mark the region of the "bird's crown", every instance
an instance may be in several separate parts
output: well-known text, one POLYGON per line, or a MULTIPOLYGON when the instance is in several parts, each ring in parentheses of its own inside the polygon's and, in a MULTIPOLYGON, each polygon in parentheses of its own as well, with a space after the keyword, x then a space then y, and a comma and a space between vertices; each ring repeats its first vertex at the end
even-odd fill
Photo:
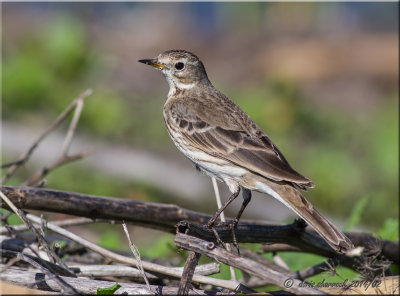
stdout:
POLYGON ((173 50, 168 50, 160 54, 159 57, 163 57, 173 59, 173 60, 186 59, 191 62, 199 62, 200 60, 196 55, 188 51, 184 50, 179 50, 175 49, 173 50))

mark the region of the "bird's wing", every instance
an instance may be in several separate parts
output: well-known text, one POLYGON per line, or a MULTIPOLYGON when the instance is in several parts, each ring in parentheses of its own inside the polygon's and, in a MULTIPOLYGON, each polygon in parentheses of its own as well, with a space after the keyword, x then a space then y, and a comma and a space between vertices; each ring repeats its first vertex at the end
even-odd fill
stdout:
POLYGON ((293 182, 301 188, 313 187, 311 180, 298 173, 292 168, 278 149, 266 135, 262 131, 257 135, 252 135, 243 128, 240 123, 231 123, 229 127, 225 125, 212 123, 209 116, 203 116, 195 113, 198 108, 192 108, 187 104, 183 104, 179 102, 175 102, 169 109, 170 115, 170 124, 174 130, 180 133, 189 145, 212 156, 221 158, 272 180, 293 182))

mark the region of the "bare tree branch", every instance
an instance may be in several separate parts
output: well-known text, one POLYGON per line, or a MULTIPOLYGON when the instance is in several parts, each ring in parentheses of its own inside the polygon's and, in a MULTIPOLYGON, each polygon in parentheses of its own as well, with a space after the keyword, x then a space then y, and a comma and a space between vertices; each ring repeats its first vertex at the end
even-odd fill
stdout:
MULTIPOLYGON (((198 224, 205 224, 212 216, 181 208, 175 205, 135 201, 126 199, 111 198, 39 188, 25 187, 0 186, 0 191, 4 192, 13 203, 19 208, 63 213, 95 219, 109 219, 119 223, 123 220, 134 224, 174 233, 176 224, 180 221, 187 220, 192 222, 180 223, 181 227, 188 227, 190 235, 200 237, 207 240, 215 240, 212 232, 198 224)), ((275 251, 286 250, 308 252, 331 258, 338 255, 325 243, 325 241, 314 232, 307 230, 299 232, 290 225, 272 225, 268 222, 245 220, 241 220, 235 232, 239 242, 266 243, 276 243, 279 248, 274 248, 275 251)), ((345 233, 355 245, 364 247, 368 249, 378 246, 383 256, 399 265, 399 243, 379 239, 369 233, 345 233)), ((230 228, 220 224, 216 228, 221 238, 226 242, 231 242, 232 238, 230 228)), ((348 267, 355 263, 354 259, 349 259, 348 267)), ((270 245, 269 251, 275 245, 270 245)), ((2 207, 7 206, 2 203, 2 207)))
MULTIPOLYGON (((85 91, 67 107, 47 129, 40 135, 28 149, 25 153, 20 156, 17 161, 12 162, 1 166, 1 168, 5 168, 9 167, 9 169, 6 173, 1 180, 2 184, 6 182, 15 172, 18 168, 27 162, 32 154, 39 145, 43 139, 47 137, 50 133, 60 125, 74 109, 79 104, 88 96, 93 92, 89 89, 85 91)), ((69 137, 67 134, 67 139, 69 137)))
POLYGON ((313 295, 316 294, 324 294, 323 292, 317 289, 305 287, 301 287, 301 281, 290 278, 290 274, 281 273, 270 269, 249 259, 241 257, 222 248, 215 245, 214 243, 206 241, 178 232, 175 237, 175 243, 178 247, 205 255, 221 262, 227 265, 232 266, 254 275, 262 279, 267 280, 272 284, 279 286, 292 293, 313 295), (293 281, 291 285, 287 285, 287 280, 293 281))
POLYGON ((53 273, 48 270, 48 269, 41 265, 36 261, 22 253, 17 253, 17 258, 21 260, 25 261, 44 272, 48 277, 56 282, 60 287, 60 292, 64 294, 70 294, 74 295, 78 294, 78 293, 74 287, 73 287, 60 277, 53 273))
MULTIPOLYGON (((77 276, 103 277, 111 276, 118 277, 122 276, 127 277, 133 277, 138 279, 143 278, 141 271, 133 267, 128 266, 124 265, 87 265, 70 263, 70 267, 73 269, 77 269, 78 271, 77 276)), ((202 275, 207 275, 214 274, 219 272, 219 266, 215 263, 209 263, 205 264, 196 266, 196 273, 202 275)), ((146 272, 146 277, 152 280, 161 278, 153 273, 146 272)), ((177 270, 179 269, 183 272, 183 268, 176 268, 177 270)))
MULTIPOLYGON (((55 280, 40 272, 20 269, 21 268, 11 267, 0 274, 0 280, 11 283, 28 287, 36 287, 41 290, 60 292, 61 290, 58 284, 55 280)), ((75 289, 76 289, 79 294, 86 295, 97 295, 97 288, 110 288, 115 282, 100 280, 94 280, 82 277, 78 278, 60 277, 64 281, 75 289)), ((113 295, 146 295, 148 292, 146 285, 133 283, 118 283, 122 286, 113 295)), ((179 288, 175 287, 151 285, 151 289, 157 292, 158 295, 176 295, 179 288)), ((206 292, 198 289, 189 290, 189 295, 218 295, 219 293, 206 292)))
MULTIPOLYGON (((61 266, 67 270, 69 270, 68 266, 59 258, 49 246, 47 242, 40 232, 33 226, 22 211, 15 207, 15 206, 8 198, 4 193, 0 191, 0 197, 18 216, 37 238, 39 242, 46 252, 47 253, 50 260, 54 260, 56 262, 61 266)), ((71 275, 75 276, 74 275, 74 274, 70 271, 71 275)))
POLYGON ((189 252, 189 254, 185 263, 184 269, 183 272, 179 285, 178 291, 178 295, 184 295, 188 294, 192 280, 195 269, 197 264, 200 257, 200 254, 193 252, 189 252))
POLYGON ((49 165, 42 168, 31 176, 30 178, 23 183, 23 186, 26 186, 33 185, 38 182, 45 176, 51 172, 53 170, 67 163, 79 160, 91 154, 93 152, 90 150, 88 151, 87 151, 69 156, 65 155, 62 155, 49 165))
MULTIPOLYGON (((83 217, 79 217, 79 218, 66 219, 64 220, 52 221, 53 224, 61 227, 65 227, 76 226, 98 222, 113 223, 113 221, 111 220, 99 219, 92 219, 83 217)), ((24 224, 19 225, 13 226, 13 230, 18 232, 19 231, 23 231, 28 230, 28 227, 24 224)), ((8 231, 7 227, 0 227, 0 234, 4 234, 8 232, 8 231)))

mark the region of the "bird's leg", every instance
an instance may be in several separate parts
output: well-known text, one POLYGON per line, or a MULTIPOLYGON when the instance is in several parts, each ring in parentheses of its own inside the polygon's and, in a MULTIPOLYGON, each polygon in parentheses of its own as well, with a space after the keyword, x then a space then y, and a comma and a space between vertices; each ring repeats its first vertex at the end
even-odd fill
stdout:
POLYGON ((240 252, 237 240, 235 233, 235 228, 236 228, 242 214, 244 210, 248 204, 251 200, 251 192, 249 189, 243 188, 242 196, 243 198, 243 202, 239 211, 237 215, 233 221, 231 225, 232 236, 233 240, 233 244, 236 248, 238 252, 239 256, 240 254, 240 252))
POLYGON ((216 220, 228 205, 239 195, 240 191, 240 186, 239 189, 231 195, 227 201, 225 203, 208 222, 207 221, 206 227, 212 230, 216 238, 217 242, 223 246, 225 246, 224 245, 218 234, 214 228, 213 226, 214 226, 216 220))

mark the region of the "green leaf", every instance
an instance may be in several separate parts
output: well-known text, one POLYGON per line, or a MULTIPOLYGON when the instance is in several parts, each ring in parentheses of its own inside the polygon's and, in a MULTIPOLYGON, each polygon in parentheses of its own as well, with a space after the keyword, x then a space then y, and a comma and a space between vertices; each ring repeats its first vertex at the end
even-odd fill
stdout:
POLYGON ((348 231, 358 224, 361 218, 363 212, 366 206, 368 201, 368 197, 365 197, 363 198, 357 202, 352 211, 345 227, 345 231, 348 231))
MULTIPOLYGON (((12 213, 7 219, 8 224, 12 226, 20 225, 24 224, 23 223, 16 214, 12 213)), ((0 209, 0 216, 7 214, 9 211, 4 209, 0 209)), ((2 226, 3 224, 4 223, 0 223, 2 226)))
POLYGON ((117 290, 122 286, 118 283, 116 283, 112 286, 107 288, 98 288, 97 291, 96 295, 112 295, 114 294, 116 290, 117 290))

